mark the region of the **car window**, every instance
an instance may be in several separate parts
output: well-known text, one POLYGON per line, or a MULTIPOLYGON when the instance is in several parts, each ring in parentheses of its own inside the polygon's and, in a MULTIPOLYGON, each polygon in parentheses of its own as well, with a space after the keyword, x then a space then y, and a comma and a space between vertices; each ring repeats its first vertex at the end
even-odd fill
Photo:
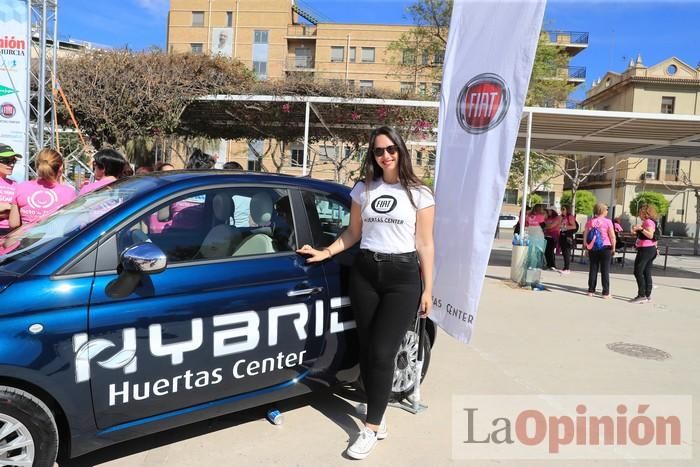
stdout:
POLYGON ((350 219, 350 206, 345 202, 320 193, 304 191, 302 195, 309 219, 314 245, 317 247, 324 247, 330 245, 342 232, 349 225, 350 219))
POLYGON ((152 242, 162 248, 170 263, 175 263, 277 253, 296 250, 292 213, 287 190, 258 187, 240 187, 242 188, 211 189, 186 195, 156 206, 140 216, 117 234, 117 247, 119 252, 136 243, 152 242))

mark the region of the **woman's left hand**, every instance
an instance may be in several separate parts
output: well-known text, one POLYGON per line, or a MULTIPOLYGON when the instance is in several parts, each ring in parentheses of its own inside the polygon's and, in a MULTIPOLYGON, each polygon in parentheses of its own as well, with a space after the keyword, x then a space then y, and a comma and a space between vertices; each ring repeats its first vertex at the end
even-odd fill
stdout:
POLYGON ((421 296, 419 310, 419 318, 426 318, 431 313, 432 305, 432 292, 428 291, 424 291, 421 296))

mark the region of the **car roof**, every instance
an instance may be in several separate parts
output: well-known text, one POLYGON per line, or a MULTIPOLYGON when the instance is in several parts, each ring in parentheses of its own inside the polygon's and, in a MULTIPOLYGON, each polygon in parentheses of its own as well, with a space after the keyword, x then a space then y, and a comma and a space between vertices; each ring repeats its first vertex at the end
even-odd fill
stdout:
POLYGON ((170 171, 155 172, 144 175, 135 175, 128 178, 134 180, 146 178, 157 179, 159 187, 175 184, 183 187, 225 183, 277 184, 347 194, 351 188, 336 182, 316 179, 306 176, 296 176, 284 174, 273 174, 269 173, 235 170, 174 170, 170 171))

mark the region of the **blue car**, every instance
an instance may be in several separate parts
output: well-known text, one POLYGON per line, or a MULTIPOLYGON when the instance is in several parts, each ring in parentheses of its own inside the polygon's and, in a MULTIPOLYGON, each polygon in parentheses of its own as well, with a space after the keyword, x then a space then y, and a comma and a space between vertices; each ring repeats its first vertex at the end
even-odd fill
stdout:
MULTIPOLYGON (((294 250, 306 242, 318 248, 329 245, 349 223, 350 200, 348 187, 306 178, 239 172, 172 172, 122 180, 77 200, 41 222, 22 226, 0 240, 0 465, 36 466, 53 465, 54 459, 77 456, 116 443, 201 420, 303 394, 316 389, 356 381, 359 376, 356 332, 347 292, 348 269, 357 247, 321 264, 309 265, 294 250)), ((418 351, 417 333, 409 330, 397 355, 393 398, 409 396, 415 385, 411 364, 418 351)), ((436 331, 429 321, 424 341, 426 371, 436 331)))

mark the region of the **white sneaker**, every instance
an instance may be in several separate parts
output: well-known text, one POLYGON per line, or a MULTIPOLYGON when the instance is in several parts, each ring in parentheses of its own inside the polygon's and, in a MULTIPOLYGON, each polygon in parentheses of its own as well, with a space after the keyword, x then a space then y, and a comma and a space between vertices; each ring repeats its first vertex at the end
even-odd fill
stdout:
MULTIPOLYGON (((386 416, 383 416, 379 427, 377 433, 377 439, 380 440, 384 439, 388 437, 388 431, 387 427, 386 416)), ((357 414, 364 419, 366 419, 367 411, 367 403, 359 403, 355 408, 357 414)))
POLYGON ((377 437, 372 430, 365 426, 358 434, 358 436, 354 442, 348 448, 346 452, 349 457, 359 460, 366 458, 369 454, 377 441, 377 437))

